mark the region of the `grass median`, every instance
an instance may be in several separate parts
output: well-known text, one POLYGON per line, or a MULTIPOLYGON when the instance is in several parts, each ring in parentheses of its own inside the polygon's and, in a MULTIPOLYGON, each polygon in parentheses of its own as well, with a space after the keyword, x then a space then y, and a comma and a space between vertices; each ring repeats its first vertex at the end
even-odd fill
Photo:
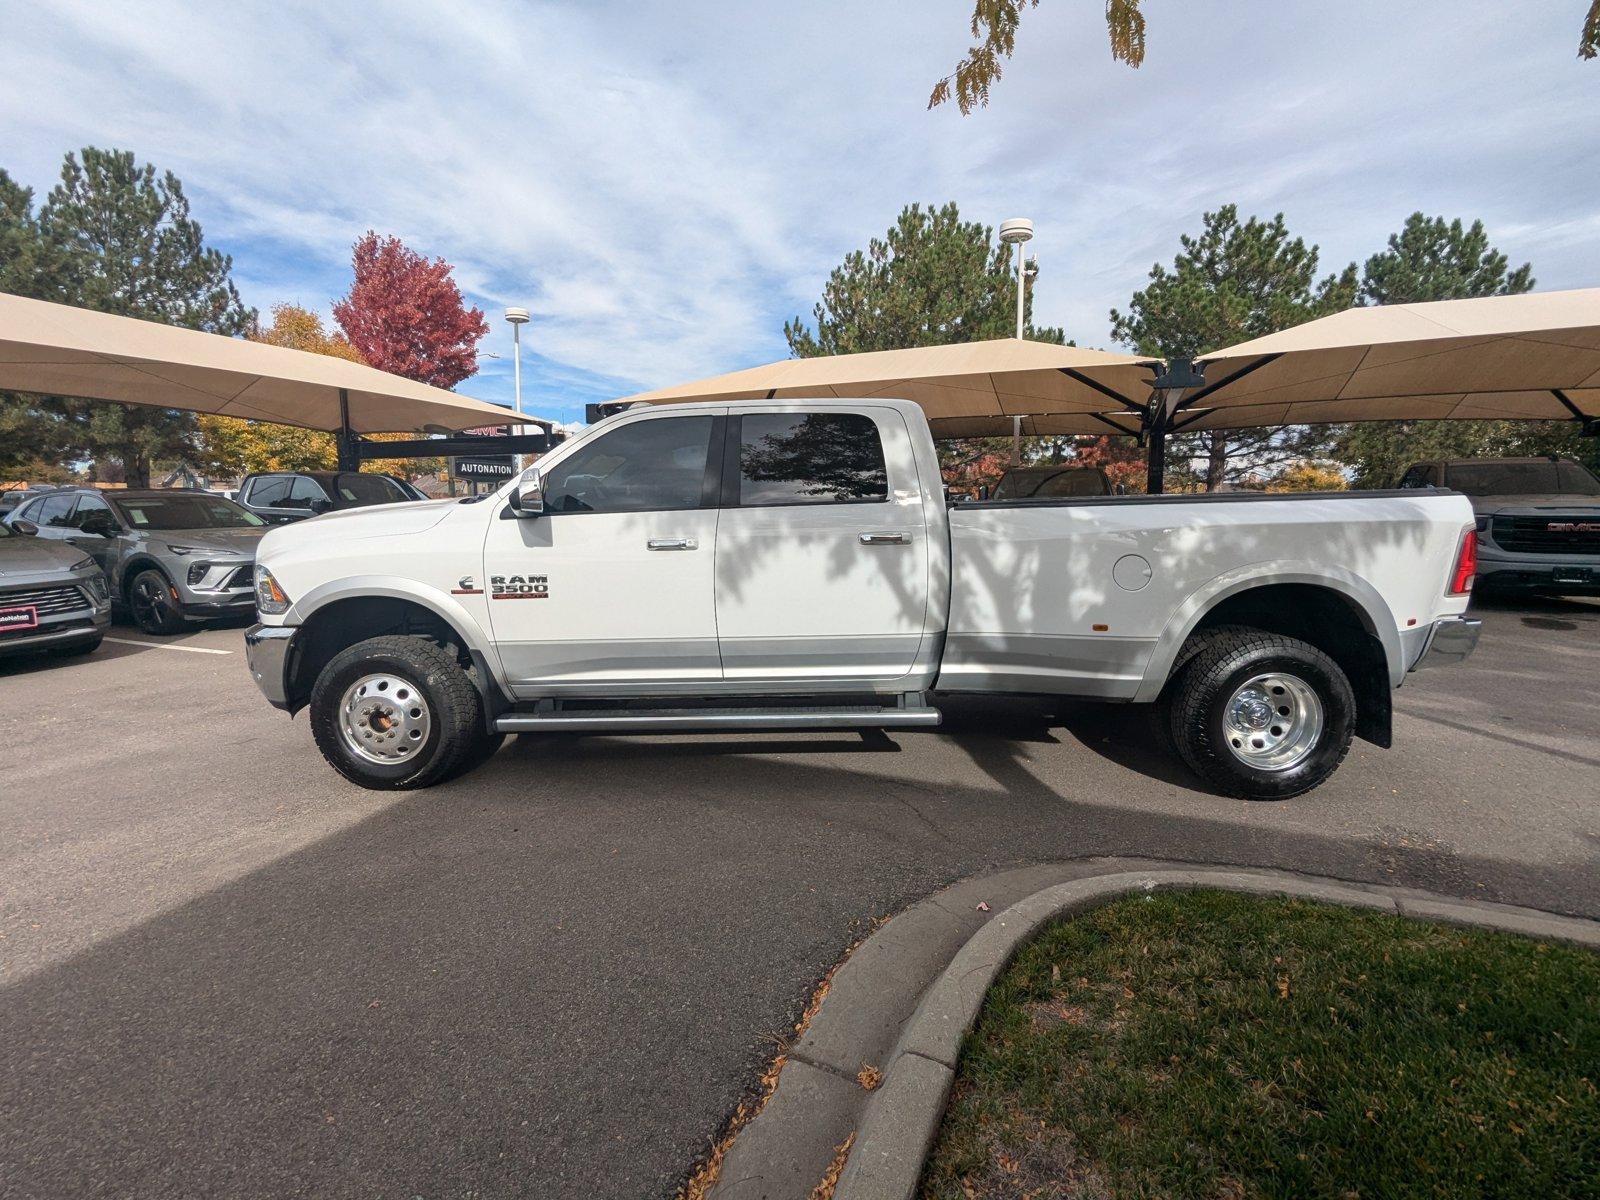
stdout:
POLYGON ((1023 950, 993 989, 963 1053, 945 1122, 921 1183, 924 1198, 1049 1197, 1578 1197, 1600 1197, 1600 956, 1576 948, 1304 902, 1200 892, 1131 898, 1052 927, 1023 950))

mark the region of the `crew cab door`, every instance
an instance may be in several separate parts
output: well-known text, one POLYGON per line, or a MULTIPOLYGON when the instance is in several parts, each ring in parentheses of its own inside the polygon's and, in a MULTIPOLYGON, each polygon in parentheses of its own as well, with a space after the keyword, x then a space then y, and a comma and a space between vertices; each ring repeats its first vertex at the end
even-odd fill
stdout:
POLYGON ((473 584, 483 590, 495 639, 509 683, 520 698, 554 696, 575 692, 625 692, 655 685, 687 685, 721 680, 715 621, 714 568, 722 417, 699 412, 689 415, 631 414, 541 473, 545 508, 541 516, 516 518, 507 511, 490 519, 483 555, 483 576, 473 584))
POLYGON ((911 438, 902 415, 893 408, 807 406, 802 410, 730 406, 724 456, 723 504, 717 529, 716 604, 724 679, 791 681, 890 680, 912 671, 925 628, 929 595, 928 539, 911 438))

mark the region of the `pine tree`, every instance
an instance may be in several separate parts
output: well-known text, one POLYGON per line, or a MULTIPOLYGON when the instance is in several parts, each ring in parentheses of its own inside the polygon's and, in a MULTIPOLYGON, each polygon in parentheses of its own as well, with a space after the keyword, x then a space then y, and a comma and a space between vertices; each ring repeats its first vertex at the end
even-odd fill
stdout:
MULTIPOLYGON (((1356 300, 1357 272, 1353 263, 1338 273, 1318 278, 1319 248, 1290 235, 1282 213, 1267 222, 1254 217, 1241 221, 1235 204, 1204 214, 1201 234, 1181 236, 1182 249, 1169 268, 1153 265, 1148 286, 1133 295, 1127 313, 1111 310, 1112 335, 1141 353, 1161 358, 1194 357, 1350 307, 1356 300)), ((1243 475, 1327 454, 1331 435, 1322 427, 1296 426, 1272 429, 1217 430, 1168 438, 1167 451, 1174 476, 1202 482, 1208 491, 1243 475)))
MULTIPOLYGON (((231 258, 207 246, 176 175, 137 162, 131 152, 90 148, 65 156, 60 183, 48 194, 37 221, 48 255, 59 266, 59 297, 83 307, 226 335, 241 335, 253 325, 255 313, 244 306, 230 278, 231 258)), ((193 414, 147 407, 69 402, 66 408, 86 425, 87 450, 96 457, 114 459, 129 486, 148 486, 151 462, 158 457, 185 457, 193 452, 195 423, 193 414)))

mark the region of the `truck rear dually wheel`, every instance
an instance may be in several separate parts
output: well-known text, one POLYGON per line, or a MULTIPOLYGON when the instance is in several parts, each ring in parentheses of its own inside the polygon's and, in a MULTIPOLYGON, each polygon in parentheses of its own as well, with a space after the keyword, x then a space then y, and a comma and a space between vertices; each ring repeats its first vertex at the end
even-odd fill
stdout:
POLYGON ((1355 725, 1356 705, 1352 688, 1342 669, 1323 652, 1298 639, 1237 625, 1206 631, 1202 645, 1188 660, 1168 688, 1166 725, 1177 752, 1194 771, 1226 794, 1253 800, 1281 800, 1312 790, 1332 775, 1347 754, 1355 725))
POLYGON ((481 697, 451 651, 429 640, 410 636, 382 636, 357 643, 334 656, 319 673, 310 698, 310 722, 317 745, 331 766, 353 782, 371 789, 390 790, 426 787, 476 765, 489 736, 484 727, 481 697))

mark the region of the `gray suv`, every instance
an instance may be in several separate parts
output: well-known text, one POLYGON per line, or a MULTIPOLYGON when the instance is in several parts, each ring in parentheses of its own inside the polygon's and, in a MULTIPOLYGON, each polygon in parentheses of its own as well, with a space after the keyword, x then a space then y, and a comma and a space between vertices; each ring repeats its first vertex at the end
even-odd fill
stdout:
POLYGON ((148 633, 179 633, 189 620, 235 615, 246 616, 254 613, 253 566, 256 545, 268 529, 267 522, 225 498, 198 490, 176 489, 100 491, 76 488, 60 490, 22 505, 5 519, 12 528, 77 548, 92 556, 105 575, 113 602, 148 633))
POLYGON ((1571 595, 1600 595, 1600 480, 1578 462, 1553 457, 1445 460, 1413 464, 1400 479, 1400 488, 1445 487, 1465 494, 1474 508, 1477 529, 1476 588, 1483 591, 1531 591, 1571 595))
POLYGON ((35 652, 50 652, 60 655, 86 654, 99 646, 110 617, 109 595, 102 575, 93 559, 70 546, 47 543, 0 523, 0 658, 35 652))

